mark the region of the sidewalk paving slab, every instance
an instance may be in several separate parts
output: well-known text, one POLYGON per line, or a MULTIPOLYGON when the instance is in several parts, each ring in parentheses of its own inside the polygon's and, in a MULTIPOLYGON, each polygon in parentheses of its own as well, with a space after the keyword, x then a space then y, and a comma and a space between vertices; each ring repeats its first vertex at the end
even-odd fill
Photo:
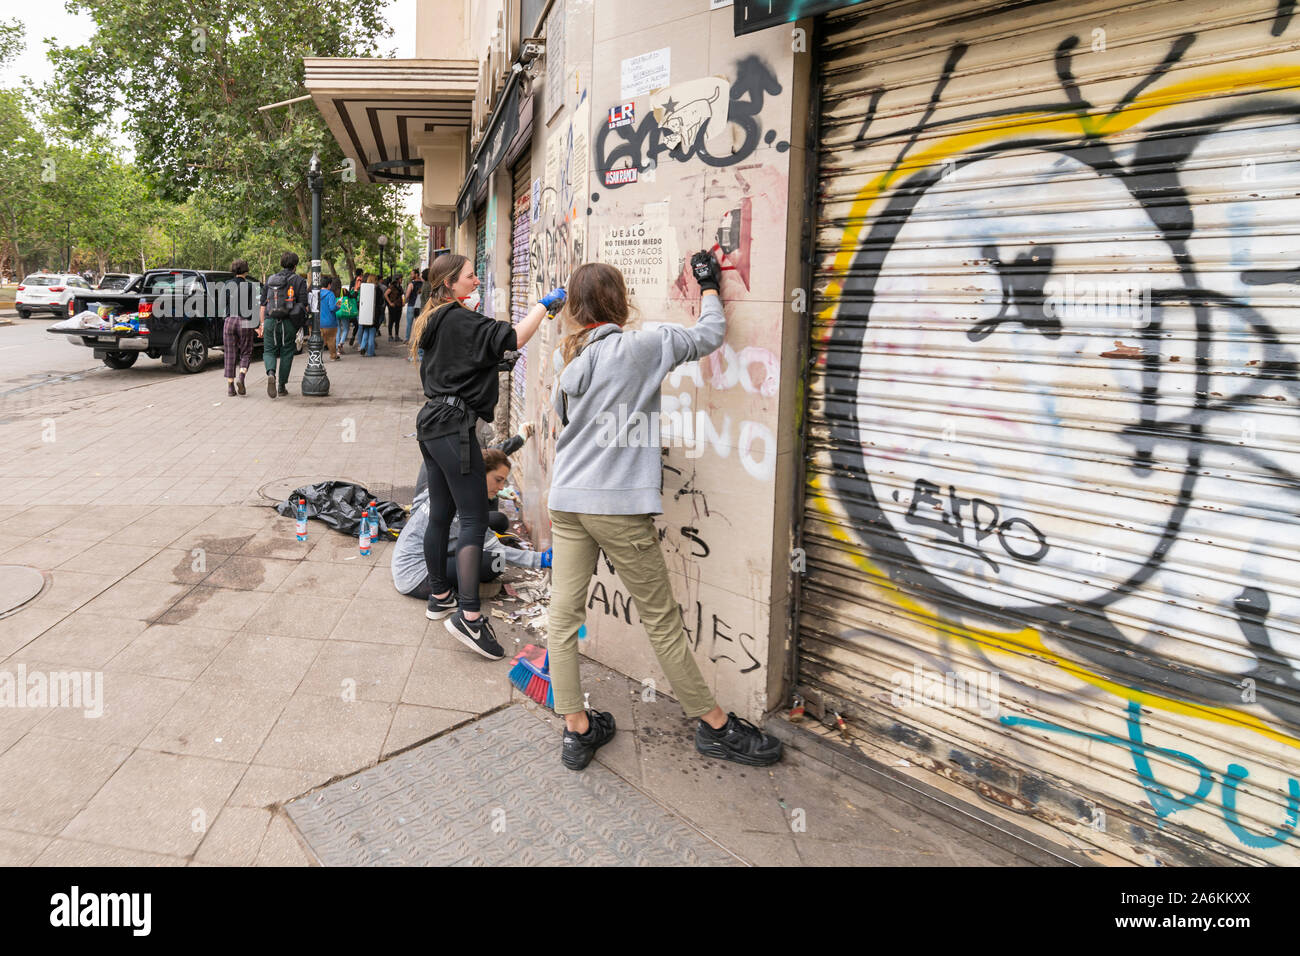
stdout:
MULTIPOLYGON (((702 758, 693 751, 691 723, 667 694, 648 698, 640 684, 584 658, 581 672, 593 706, 614 711, 620 732, 583 774, 571 775, 559 765, 560 722, 509 685, 510 655, 542 637, 495 619, 507 660, 488 662, 425 617, 423 603, 396 593, 390 576, 391 540, 380 540, 362 557, 355 540, 312 521, 306 543, 271 507, 275 495, 331 476, 357 481, 377 496, 409 502, 421 457, 410 433, 423 397, 405 356, 385 343, 378 358, 329 364, 332 395, 317 401, 298 394, 303 362, 296 362, 288 399, 226 398, 217 365, 197 377, 144 368, 120 374, 121 392, 76 376, 33 387, 0 408, 0 479, 76 491, 77 504, 23 501, 0 524, 0 562, 34 566, 48 577, 43 592, 0 622, 0 668, 84 669, 103 673, 104 713, 95 719, 69 708, 0 708, 0 865, 311 865, 317 862, 285 807, 308 806, 330 787, 350 788, 360 773, 401 780, 426 836, 443 813, 462 862, 527 862, 578 844, 587 825, 597 834, 632 833, 623 821, 606 824, 611 806, 654 807, 720 861, 783 865, 1017 864, 1019 859, 792 750, 774 769, 747 768, 702 758), (416 786, 401 774, 416 753, 478 736, 501 714, 519 714, 529 745, 514 755, 519 805, 539 806, 559 791, 626 796, 558 822, 525 807, 513 844, 473 842, 485 822, 466 809, 464 795, 485 795, 510 769, 485 757, 450 790, 416 786), (43 437, 49 418, 57 425, 57 441, 43 437)), ((583 862, 628 862, 640 847, 611 838, 579 855, 583 862)), ((503 594, 483 606, 517 609, 503 594)))

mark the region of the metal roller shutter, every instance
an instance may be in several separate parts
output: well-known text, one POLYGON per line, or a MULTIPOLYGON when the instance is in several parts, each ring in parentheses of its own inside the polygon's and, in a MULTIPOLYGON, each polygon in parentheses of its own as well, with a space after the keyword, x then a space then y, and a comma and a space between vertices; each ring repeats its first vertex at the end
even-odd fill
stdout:
MULTIPOLYGON (((528 147, 525 147, 523 156, 513 169, 513 215, 511 267, 511 321, 517 325, 528 311, 530 226, 531 218, 531 170, 528 147)), ((519 349, 520 355, 511 374, 510 385, 510 431, 514 435, 526 419, 527 346, 519 349)))
POLYGON ((475 270, 482 283, 484 278, 487 268, 487 210, 486 205, 481 205, 475 210, 476 234, 475 270))
POLYGON ((1266 0, 1147 3, 868 3, 819 19, 820 177, 811 375, 806 425, 808 460, 795 683, 812 707, 841 713, 859 746, 934 770, 1050 827, 1063 841, 1145 863, 1242 862, 1300 865, 1300 272, 1300 10, 1266 0))

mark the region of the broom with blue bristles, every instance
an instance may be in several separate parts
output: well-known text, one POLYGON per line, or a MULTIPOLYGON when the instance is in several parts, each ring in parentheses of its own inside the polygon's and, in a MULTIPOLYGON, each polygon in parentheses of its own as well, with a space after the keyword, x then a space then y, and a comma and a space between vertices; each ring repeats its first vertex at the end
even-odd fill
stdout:
POLYGON ((508 676, 512 684, 531 699, 552 709, 554 701, 549 670, 549 652, 530 644, 524 647, 513 659, 513 665, 508 676))

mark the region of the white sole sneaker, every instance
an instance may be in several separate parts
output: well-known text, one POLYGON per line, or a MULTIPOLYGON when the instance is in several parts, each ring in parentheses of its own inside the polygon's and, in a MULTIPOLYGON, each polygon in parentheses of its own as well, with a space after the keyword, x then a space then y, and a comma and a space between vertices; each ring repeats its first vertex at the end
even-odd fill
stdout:
POLYGON ((480 655, 490 660, 502 660, 505 655, 502 649, 498 654, 483 648, 467 634, 457 627, 454 619, 444 620, 444 627, 460 642, 480 655))
POLYGON ((455 614, 458 609, 458 602, 454 593, 451 598, 452 604, 448 607, 444 607, 437 609, 430 609, 426 607, 426 617, 431 620, 436 621, 442 620, 450 616, 455 614))

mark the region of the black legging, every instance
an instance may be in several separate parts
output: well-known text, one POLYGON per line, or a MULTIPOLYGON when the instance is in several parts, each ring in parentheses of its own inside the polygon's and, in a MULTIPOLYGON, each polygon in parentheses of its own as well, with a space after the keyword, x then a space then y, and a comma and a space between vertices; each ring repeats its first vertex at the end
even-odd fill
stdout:
MULTIPOLYGON (((495 557, 491 554, 484 551, 480 560, 479 583, 485 583, 495 580, 501 575, 502 571, 498 569, 495 557)), ((426 601, 435 591, 427 574, 421 582, 409 595, 426 601)), ((454 586, 458 586, 458 571, 456 557, 448 556, 445 565, 447 579, 454 586)))
POLYGON ((429 524, 424 539, 424 552, 434 594, 443 594, 454 586, 445 573, 450 525, 454 516, 459 513, 460 529, 456 548, 457 576, 460 611, 479 611, 478 578, 485 535, 488 527, 485 466, 476 435, 470 432, 469 474, 461 474, 460 435, 455 433, 419 443, 428 474, 429 524))
POLYGON ((395 339, 400 337, 402 310, 402 305, 388 307, 388 331, 389 337, 395 339))

